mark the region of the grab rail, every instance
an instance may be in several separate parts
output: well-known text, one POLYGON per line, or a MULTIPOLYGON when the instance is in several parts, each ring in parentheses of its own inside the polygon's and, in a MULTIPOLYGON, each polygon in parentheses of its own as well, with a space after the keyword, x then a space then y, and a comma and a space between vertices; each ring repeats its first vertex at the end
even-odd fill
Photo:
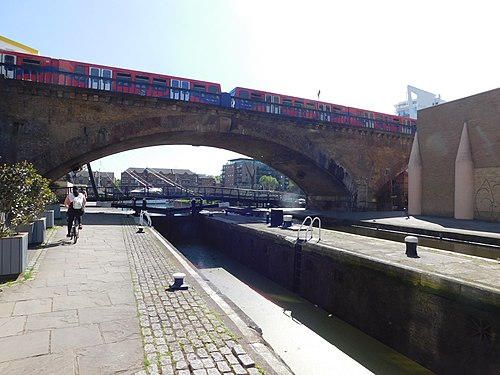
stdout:
POLYGON ((321 219, 318 217, 312 218, 311 216, 307 216, 303 221, 297 233, 297 241, 301 240, 300 239, 300 234, 302 229, 306 224, 306 222, 310 221, 310 223, 307 227, 305 232, 304 241, 306 242, 312 239, 313 238, 314 230, 313 232, 315 220, 316 221, 318 221, 318 228, 319 230, 317 243, 321 240, 321 219), (308 234, 310 230, 310 236, 308 239, 308 234))
POLYGON ((139 224, 140 226, 144 226, 145 222, 144 217, 146 217, 146 223, 148 227, 150 227, 152 226, 152 222, 150 214, 145 210, 141 210, 139 220, 139 224))

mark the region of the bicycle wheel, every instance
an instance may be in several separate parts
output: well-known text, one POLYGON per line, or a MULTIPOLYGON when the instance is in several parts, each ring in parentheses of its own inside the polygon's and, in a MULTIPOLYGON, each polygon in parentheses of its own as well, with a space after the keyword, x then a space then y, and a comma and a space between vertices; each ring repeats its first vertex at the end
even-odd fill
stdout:
POLYGON ((75 245, 78 239, 78 228, 77 226, 73 226, 72 232, 73 242, 75 245))

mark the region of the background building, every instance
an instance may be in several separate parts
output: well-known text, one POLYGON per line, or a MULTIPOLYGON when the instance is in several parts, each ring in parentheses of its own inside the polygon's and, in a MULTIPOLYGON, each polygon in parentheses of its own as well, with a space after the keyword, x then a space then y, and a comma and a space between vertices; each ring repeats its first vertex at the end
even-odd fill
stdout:
MULTIPOLYGON (((109 195, 119 193, 119 189, 116 187, 115 182, 114 172, 109 172, 93 171, 94 182, 95 182, 99 195, 109 195)), ((72 183, 79 185, 83 185, 87 186, 87 190, 89 195, 93 196, 93 189, 90 178, 88 170, 85 169, 80 171, 76 172, 72 178, 72 183)))
POLYGON ((129 168, 121 174, 121 189, 126 194, 135 190, 147 190, 151 192, 155 191, 161 193, 164 189, 171 188, 191 188, 198 187, 198 176, 191 171, 186 169, 148 168, 129 168))
POLYGON ((198 186, 201 187, 215 187, 217 186, 217 182, 216 178, 212 176, 202 175, 198 175, 198 186))
POLYGON ((253 159, 243 158, 236 159, 232 159, 222 167, 221 184, 224 187, 229 187, 249 189, 259 189, 263 188, 259 184, 259 179, 263 176, 273 176, 278 182, 278 186, 275 190, 285 191, 288 187, 289 183, 289 179, 279 172, 263 163, 253 159))
POLYGON ((5 37, 0 35, 0 49, 30 54, 39 55, 39 51, 37 50, 17 42, 5 37))
POLYGON ((437 105, 446 102, 440 98, 440 96, 417 88, 409 85, 407 87, 407 100, 399 103, 395 105, 396 114, 399 116, 409 117, 417 120, 417 111, 422 109, 437 105))

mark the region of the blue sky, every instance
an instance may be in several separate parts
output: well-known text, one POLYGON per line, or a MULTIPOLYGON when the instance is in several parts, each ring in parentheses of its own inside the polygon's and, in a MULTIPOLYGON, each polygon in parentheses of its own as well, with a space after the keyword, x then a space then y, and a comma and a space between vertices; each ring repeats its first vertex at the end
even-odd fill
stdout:
MULTIPOLYGON (((39 50, 43 55, 219 82, 226 92, 237 86, 244 86, 302 97, 315 99, 319 89, 323 101, 389 113, 394 113, 393 105, 405 99, 407 84, 438 94, 445 100, 450 101, 500 87, 500 53, 495 39, 498 35, 497 6, 494 1, 480 0, 465 3, 449 0, 432 1, 364 0, 338 1, 253 0, 249 1, 227 0, 112 0, 62 1, 17 0, 5 9, 0 26, 0 34, 39 50)), ((186 146, 162 146, 119 154, 91 163, 95 170, 120 172, 130 166, 143 167, 187 168, 197 173, 219 174, 223 163, 239 155, 225 150, 186 146)))

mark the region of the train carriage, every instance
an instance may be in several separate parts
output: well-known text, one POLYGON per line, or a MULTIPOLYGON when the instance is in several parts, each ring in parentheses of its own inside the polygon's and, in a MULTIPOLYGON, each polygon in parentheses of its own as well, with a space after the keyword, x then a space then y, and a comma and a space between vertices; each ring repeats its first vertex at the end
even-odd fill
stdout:
POLYGON ((276 115, 296 117, 338 125, 344 125, 399 133, 414 134, 416 130, 416 120, 345 106, 241 87, 236 87, 229 93, 222 93, 220 84, 216 83, 100 65, 53 58, 10 51, 0 49, 0 75, 10 79, 29 80, 39 82, 127 93, 223 106, 268 113, 276 115))
POLYGON ((0 50, 1 74, 8 78, 27 80, 78 87, 83 87, 102 90, 131 93, 146 96, 151 96, 210 104, 220 105, 221 85, 216 83, 125 69, 60 59, 53 59, 46 57, 15 52, 0 50))
POLYGON ((220 84, 159 74, 131 70, 93 64, 82 63, 65 60, 60 60, 59 66, 62 71, 69 72, 73 80, 72 85, 96 89, 129 93, 145 96, 150 96, 219 105, 221 90, 220 84))
POLYGON ((0 50, 0 63, 2 63, 0 70, 0 74, 4 75, 7 78, 38 82, 49 83, 53 83, 52 78, 52 73, 57 70, 57 64, 54 59, 47 57, 16 52, 4 50, 0 50))
POLYGON ((408 118, 371 111, 350 107, 349 112, 350 118, 349 125, 354 126, 367 128, 380 130, 389 132, 413 134, 416 128, 416 120, 408 118))
POLYGON ((295 117, 313 119, 332 122, 341 123, 346 121, 348 114, 348 108, 343 106, 301 98, 241 87, 236 87, 230 93, 232 100, 232 107, 234 108, 251 110, 295 117))

